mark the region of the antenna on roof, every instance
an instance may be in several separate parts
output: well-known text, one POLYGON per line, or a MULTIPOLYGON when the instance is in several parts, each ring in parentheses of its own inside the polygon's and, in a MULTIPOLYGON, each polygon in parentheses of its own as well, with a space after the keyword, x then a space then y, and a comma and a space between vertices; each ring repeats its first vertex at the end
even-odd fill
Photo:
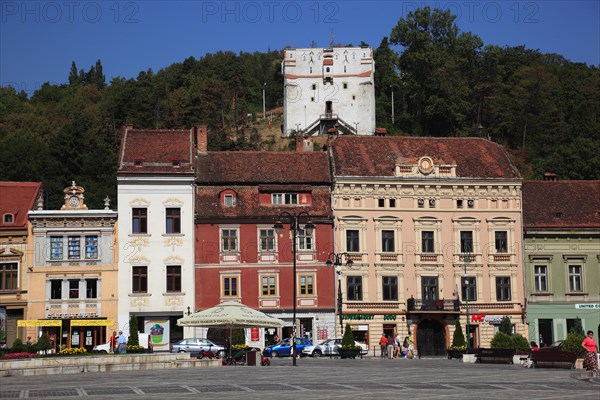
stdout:
POLYGON ((329 48, 333 48, 334 38, 334 34, 332 29, 331 38, 330 44, 329 48))

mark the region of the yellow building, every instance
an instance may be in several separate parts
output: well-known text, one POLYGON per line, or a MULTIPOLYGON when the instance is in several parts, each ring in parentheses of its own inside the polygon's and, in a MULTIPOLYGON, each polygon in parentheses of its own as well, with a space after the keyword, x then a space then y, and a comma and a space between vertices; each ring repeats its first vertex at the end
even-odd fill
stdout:
POLYGON ((29 213, 29 219, 32 227, 34 260, 29 272, 30 289, 27 318, 19 323, 27 328, 27 336, 37 337, 46 332, 57 350, 61 344, 68 347, 84 347, 89 351, 95 345, 106 342, 116 326, 118 286, 117 273, 118 251, 116 243, 116 228, 117 212, 109 208, 109 198, 105 199, 105 208, 101 210, 89 210, 84 201, 84 189, 73 182, 71 186, 64 189, 64 205, 56 211, 38 209, 29 213))

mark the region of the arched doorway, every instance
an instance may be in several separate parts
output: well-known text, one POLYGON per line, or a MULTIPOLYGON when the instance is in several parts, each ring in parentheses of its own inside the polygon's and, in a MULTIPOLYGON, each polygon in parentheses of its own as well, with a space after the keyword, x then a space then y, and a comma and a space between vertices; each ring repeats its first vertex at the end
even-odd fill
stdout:
POLYGON ((425 319, 418 324, 417 329, 417 353, 419 357, 434 356, 446 356, 446 334, 444 325, 440 321, 433 319, 425 319))

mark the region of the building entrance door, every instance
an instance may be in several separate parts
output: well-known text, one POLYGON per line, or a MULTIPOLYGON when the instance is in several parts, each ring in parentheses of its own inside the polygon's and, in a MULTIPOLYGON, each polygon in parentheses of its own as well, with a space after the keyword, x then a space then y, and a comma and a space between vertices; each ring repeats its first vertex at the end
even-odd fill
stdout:
POLYGON ((417 329, 417 354, 419 357, 434 356, 446 356, 446 336, 444 327, 442 323, 433 319, 426 319, 418 324, 417 329))

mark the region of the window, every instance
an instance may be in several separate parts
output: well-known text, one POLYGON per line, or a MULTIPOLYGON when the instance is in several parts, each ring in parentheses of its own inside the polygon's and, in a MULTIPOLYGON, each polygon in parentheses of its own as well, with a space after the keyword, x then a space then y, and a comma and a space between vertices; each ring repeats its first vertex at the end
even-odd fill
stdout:
POLYGON ((382 252, 395 252, 395 232, 392 230, 382 230, 382 252))
POLYGON ((181 165, 181 160, 172 160, 172 166, 175 168, 179 168, 181 165))
POLYGON ((474 208, 474 200, 472 199, 468 199, 467 202, 467 207, 471 209, 472 208, 474 208))
POLYGON ((97 298, 97 284, 98 280, 96 279, 86 279, 86 298, 89 299, 93 299, 97 298))
POLYGON ((385 199, 378 199, 378 207, 385 207, 385 199))
POLYGON ((267 276, 262 276, 261 279, 261 292, 262 296, 275 296, 277 293, 277 277, 273 275, 269 275, 267 276))
POLYGON ((147 234, 147 208, 132 208, 132 234, 147 234))
POLYGON ((511 290, 510 277, 496 277, 496 295, 497 301, 511 301, 511 290))
POLYGON ((308 235, 305 229, 299 229, 297 230, 298 240, 297 249, 300 251, 312 251, 313 249, 313 241, 312 234, 308 235))
POLYGON ((225 208, 226 207, 232 207, 236 205, 235 199, 234 195, 230 194, 225 194, 223 198, 225 208))
POLYGON ((237 297, 238 295, 238 277, 223 277, 222 286, 222 297, 237 297))
POLYGON ((428 204, 429 204, 429 208, 435 208, 436 202, 436 200, 434 199, 429 199, 428 204))
POLYGON ((85 239, 85 258, 88 259, 97 259, 98 257, 98 236, 86 236, 85 239))
POLYGON ((68 259, 80 259, 80 241, 81 241, 79 236, 69 236, 68 239, 68 259))
POLYGON ((296 193, 273 193, 272 196, 272 204, 280 205, 283 204, 287 205, 294 204, 298 204, 298 194, 296 193))
POLYGON ((508 249, 507 242, 507 231, 496 231, 495 234, 495 242, 496 252, 499 253, 507 253, 508 249))
POLYGON ((271 252, 275 251, 275 233, 274 229, 260 229, 260 251, 265 252, 271 252))
POLYGON ((569 283, 569 292, 582 292, 582 267, 579 265, 568 265, 569 283))
POLYGON ((222 251, 225 252, 235 252, 238 250, 237 231, 236 229, 221 229, 222 251))
POLYGON ((460 234, 460 249, 461 253, 469 253, 473 252, 473 232, 471 231, 461 231, 460 234))
POLYGON ((396 206, 396 200, 394 199, 389 199, 389 207, 391 208, 395 208, 396 206))
POLYGON ((535 290, 537 292, 546 292, 548 289, 547 285, 548 279, 547 272, 547 266, 543 265, 535 265, 534 268, 535 290))
POLYGON ((359 231, 357 230, 347 230, 346 233, 346 251, 351 252, 358 252, 360 251, 359 244, 359 231))
POLYGON ((347 276, 346 280, 347 286, 347 300, 362 301, 362 276, 347 276))
POLYGON ((50 299, 57 300, 63 299, 62 298, 62 280, 51 280, 50 283, 50 299))
POLYGON ((62 260, 63 258, 63 238, 59 236, 52 236, 51 239, 51 252, 50 256, 52 260, 62 260))
POLYGON ((477 301, 476 281, 476 277, 467 276, 461 278, 462 296, 463 301, 477 301))
POLYGON ((314 293, 314 275, 301 275, 299 276, 300 286, 300 295, 313 295, 314 293))
POLYGON ((181 292, 181 266, 166 266, 166 292, 181 292))
POLYGON ((166 234, 177 234, 181 233, 181 208, 166 208, 166 234))
POLYGON ((423 231, 421 232, 422 240, 422 253, 434 253, 435 249, 434 248, 434 232, 432 231, 423 231))
POLYGON ((139 167, 143 166, 143 160, 139 159, 135 159, 134 162, 134 166, 139 167))
POLYGON ((6 224, 10 224, 14 223, 14 218, 13 214, 8 214, 8 213, 4 215, 4 223, 6 224))
POLYGON ((132 293, 147 293, 148 286, 147 285, 148 281, 147 272, 147 266, 134 266, 132 269, 132 293))
POLYGON ((457 208, 463 208, 463 201, 462 199, 458 199, 457 198, 456 203, 457 208))
MULTIPOLYGON (((312 84, 311 87, 312 90, 316 90, 316 84, 312 84)), ((312 66, 311 68, 311 73, 312 71, 312 66)))
POLYGON ((572 333, 570 332, 574 331, 578 333, 582 330, 582 323, 581 319, 577 318, 573 319, 567 319, 566 321, 567 333, 572 333))
POLYGON ((389 276, 383 276, 382 279, 383 301, 398 301, 398 278, 394 276, 395 277, 389 276))
MULTIPOLYGON (((343 83, 343 89, 347 89, 348 88, 348 84, 347 83, 343 83)), ((346 68, 345 66, 344 69, 346 68)))
POLYGON ((78 299, 79 297, 79 285, 80 281, 78 280, 68 280, 69 286, 69 299, 78 299))
POLYGON ((15 261, 15 263, 6 263, 0 264, 0 290, 10 290, 18 288, 18 265, 15 261))
POLYGON ((420 198, 417 200, 418 208, 424 208, 425 200, 421 198, 420 198))

